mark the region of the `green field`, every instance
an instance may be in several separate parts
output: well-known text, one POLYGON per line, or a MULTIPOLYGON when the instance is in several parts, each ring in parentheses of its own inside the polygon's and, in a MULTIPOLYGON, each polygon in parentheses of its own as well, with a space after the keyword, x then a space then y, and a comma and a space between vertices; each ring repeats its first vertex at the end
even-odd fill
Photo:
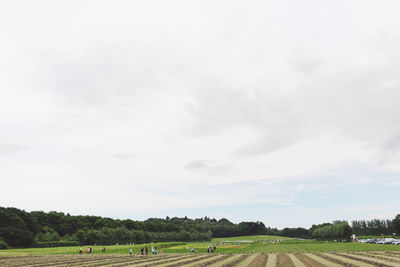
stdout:
MULTIPOLYGON (((217 253, 278 253, 283 252, 287 253, 304 252, 329 252, 333 251, 344 252, 369 251, 400 251, 400 246, 356 243, 348 242, 333 242, 303 241, 284 241, 279 243, 263 242, 259 242, 240 244, 229 243, 229 244, 217 245, 217 253)), ((209 243, 188 243, 185 244, 174 246, 167 248, 163 251, 177 253, 188 252, 191 248, 195 248, 200 253, 206 253, 209 243)))
MULTIPOLYGON (((92 254, 116 254, 114 253, 123 254, 129 254, 129 250, 131 246, 135 255, 143 247, 148 247, 150 252, 152 246, 157 246, 158 250, 164 250, 168 247, 181 245, 186 243, 180 242, 165 242, 163 243, 155 243, 132 245, 117 245, 105 246, 107 252, 103 253, 101 250, 102 246, 90 246, 93 249, 92 254)), ((65 247, 43 248, 36 248, 16 249, 12 249, 0 250, 0 256, 9 256, 18 254, 19 255, 35 255, 58 254, 78 254, 79 250, 79 247, 74 246, 70 247, 65 247)), ((82 246, 82 249, 85 250, 88 246, 82 246)))
POLYGON ((244 236, 232 237, 214 238, 210 241, 212 242, 225 241, 252 241, 259 240, 257 241, 270 240, 290 240, 294 238, 292 238, 279 236, 265 235, 255 235, 251 236, 244 236))
MULTIPOLYGON (((208 242, 171 242, 131 245, 118 245, 106 246, 106 253, 101 252, 101 246, 91 246, 94 252, 90 255, 78 255, 79 247, 38 248, 22 249, 12 249, 0 250, 0 266, 10 267, 15 266, 30 266, 34 267, 45 266, 103 266, 107 267, 116 266, 135 266, 139 267, 150 266, 169 267, 190 266, 209 266, 220 267, 224 266, 237 267, 261 267, 274 266, 278 267, 299 266, 388 266, 392 267, 400 266, 400 246, 357 243, 347 242, 330 242, 292 239, 273 236, 244 236, 228 238, 216 238, 208 242), (149 247, 149 256, 138 255, 139 250, 144 247, 149 247), (217 252, 207 253, 207 247, 213 244, 217 244, 217 252), (163 252, 156 255, 151 255, 150 249, 153 245, 163 252), (133 247, 134 255, 129 255, 129 247, 133 247), (190 253, 191 248, 197 249, 197 253, 190 253)), ((88 246, 82 246, 83 250, 88 246)))
MULTIPOLYGON (((131 246, 136 255, 142 247, 148 247, 150 252, 151 246, 155 246, 164 253, 189 253, 191 248, 197 249, 197 253, 207 253, 207 247, 213 244, 217 244, 217 253, 229 254, 252 253, 274 253, 321 252, 328 252, 335 251, 340 252, 375 251, 400 251, 400 246, 357 243, 347 242, 327 242, 321 241, 299 240, 274 236, 257 236, 248 236, 225 238, 217 238, 213 239, 209 242, 170 242, 132 245, 118 245, 106 246, 106 253, 101 253, 101 246, 91 246, 93 249, 93 254, 128 254, 131 246), (238 242, 240 241, 254 241, 252 242, 238 242), (278 242, 277 240, 283 240, 278 242)), ((14 249, 0 250, 0 256, 20 255, 53 254, 78 254, 79 247, 58 247, 56 248, 42 248, 14 249)), ((84 250, 88 246, 81 246, 84 250)))

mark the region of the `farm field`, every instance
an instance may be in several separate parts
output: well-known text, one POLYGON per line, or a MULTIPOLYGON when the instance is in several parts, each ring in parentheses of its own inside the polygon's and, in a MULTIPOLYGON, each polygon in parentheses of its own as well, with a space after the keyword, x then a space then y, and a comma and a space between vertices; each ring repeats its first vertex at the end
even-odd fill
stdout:
POLYGON ((400 266, 400 252, 383 251, 381 252, 339 252, 323 253, 319 252, 309 253, 277 253, 255 254, 190 254, 186 253, 176 254, 150 255, 149 256, 113 254, 99 255, 37 255, 15 256, 0 257, 0 266, 8 267, 15 266, 33 266, 37 267, 50 266, 112 266, 116 267, 129 266, 136 266, 140 267, 149 266, 171 267, 184 266, 196 266, 231 267, 236 266, 263 267, 276 266, 281 267, 314 266, 318 267, 327 266, 358 266, 363 267, 376 266, 393 267, 400 266))
MULTIPOLYGON (((209 242, 194 242, 190 243, 180 242, 167 242, 132 245, 114 245, 106 246, 106 252, 103 254, 101 250, 102 246, 90 246, 93 250, 92 255, 117 254, 128 254, 131 246, 134 254, 138 254, 141 248, 148 247, 150 251, 151 246, 155 246, 164 253, 189 253, 192 248, 196 250, 198 254, 207 253, 207 248, 212 244, 217 244, 217 248, 216 253, 223 254, 252 254, 275 253, 301 253, 324 252, 357 252, 380 251, 392 251, 400 253, 400 245, 367 244, 363 243, 343 242, 306 241, 294 240, 292 239, 279 242, 268 240, 253 242, 220 242, 216 240, 209 242)), ((0 250, 0 257, 23 255, 37 255, 66 254, 78 254, 79 247, 71 247, 36 248, 0 250)), ((87 247, 82 246, 83 250, 87 247)))
POLYGON ((131 245, 118 245, 106 246, 106 252, 101 252, 101 246, 91 246, 94 253, 78 255, 79 247, 34 248, 24 249, 14 249, 0 250, 0 266, 116 266, 137 266, 141 267, 148 266, 161 266, 165 267, 184 266, 248 266, 252 267, 263 266, 318 266, 400 266, 400 246, 390 245, 341 242, 332 242, 286 239, 279 237, 273 237, 281 241, 274 240, 269 236, 253 236, 251 240, 245 240, 251 238, 244 236, 227 239, 214 239, 209 242, 194 242, 190 243, 180 242, 171 242, 131 245), (140 249, 146 247, 150 248, 155 245, 162 253, 155 255, 139 255, 140 249), (217 244, 216 252, 207 254, 207 248, 212 244, 217 244), (134 255, 129 255, 129 247, 132 247, 134 255), (190 253, 191 248, 196 249, 197 253, 190 253), (252 242, 237 242, 239 241, 254 241, 252 242))
MULTIPOLYGON (((369 244, 346 242, 333 242, 303 241, 297 241, 287 240, 289 241, 277 242, 264 242, 242 243, 224 243, 217 246, 217 253, 232 253, 236 254, 245 253, 284 253, 327 252, 337 251, 338 252, 348 252, 371 251, 396 251, 400 252, 400 246, 392 245, 369 244)), ((164 249, 165 252, 180 253, 189 252, 190 248, 194 248, 201 253, 206 253, 210 243, 188 243, 169 247, 164 249)))
POLYGON ((242 236, 232 237, 214 238, 210 241, 212 242, 225 241, 252 241, 259 240, 257 241, 274 240, 291 240, 294 238, 278 236, 266 235, 253 235, 251 236, 242 236))

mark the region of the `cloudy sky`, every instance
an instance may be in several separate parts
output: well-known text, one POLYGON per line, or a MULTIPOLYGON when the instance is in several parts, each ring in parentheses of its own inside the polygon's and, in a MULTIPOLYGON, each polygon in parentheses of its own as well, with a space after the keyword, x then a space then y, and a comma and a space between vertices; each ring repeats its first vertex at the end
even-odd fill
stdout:
POLYGON ((59 211, 119 218, 145 219, 151 217, 179 216, 227 218, 235 222, 259 220, 272 227, 309 227, 314 223, 329 222, 336 219, 393 219, 400 211, 400 40, 399 1, 133 1, 10 1, 0 2, 0 206, 11 206, 29 210, 59 211))

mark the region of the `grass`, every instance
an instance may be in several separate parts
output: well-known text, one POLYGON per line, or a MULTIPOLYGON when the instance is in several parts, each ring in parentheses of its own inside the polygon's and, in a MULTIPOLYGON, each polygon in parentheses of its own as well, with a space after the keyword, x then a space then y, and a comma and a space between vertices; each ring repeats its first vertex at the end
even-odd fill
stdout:
MULTIPOLYGON (((272 242, 265 240, 266 241, 247 243, 226 243, 217 246, 217 253, 279 253, 283 252, 287 253, 308 252, 325 252, 338 251, 343 252, 366 251, 400 251, 400 246, 356 243, 348 242, 334 242, 312 241, 303 241, 289 240, 281 242, 272 242)), ((166 252, 180 253, 184 252, 188 252, 191 248, 195 248, 200 253, 206 253, 210 243, 189 243, 181 245, 173 246, 165 249, 166 252)))
MULTIPOLYGON (((329 252, 333 251, 342 252, 369 251, 400 251, 400 246, 356 243, 348 242, 335 242, 309 241, 290 239, 286 239, 281 242, 271 241, 278 239, 285 239, 281 237, 265 236, 241 236, 243 237, 223 238, 216 238, 209 242, 194 242, 190 243, 180 242, 171 242, 131 245, 118 245, 106 246, 106 254, 116 253, 121 254, 128 254, 131 246, 135 254, 143 247, 148 247, 151 251, 151 246, 155 246, 164 253, 189 253, 191 248, 196 249, 198 253, 207 253, 208 246, 214 243, 218 243, 216 253, 282 253, 315 252, 329 252), (258 240, 257 242, 239 243, 234 241, 246 240, 258 240), (231 241, 220 244, 219 241, 231 241)), ((59 247, 55 248, 42 248, 14 249, 0 250, 0 256, 54 254, 78 254, 80 247, 59 247)), ((101 246, 91 246, 93 249, 93 254, 105 254, 101 252, 101 246)), ((88 246, 82 246, 84 251, 88 246)))
POLYGON ((252 236, 246 236, 230 237, 218 238, 214 238, 210 241, 212 242, 225 241, 252 241, 259 240, 257 241, 270 240, 290 240, 294 238, 292 238, 279 236, 265 235, 254 235, 252 236))
MULTIPOLYGON (((0 256, 25 255, 30 255, 53 254, 79 254, 79 247, 75 246, 71 246, 69 247, 40 248, 13 249, 0 250, 0 256)), ((132 247, 134 253, 136 254, 142 248, 148 247, 150 254, 151 252, 151 246, 157 246, 157 250, 164 250, 169 247, 178 245, 185 244, 184 242, 165 242, 161 243, 153 243, 133 245, 113 245, 105 246, 106 250, 106 254, 114 253, 123 254, 129 254, 129 249, 132 247)), ((102 246, 90 246, 93 249, 92 254, 104 254, 101 250, 102 246)), ((88 246, 82 246, 82 249, 85 250, 88 246)))

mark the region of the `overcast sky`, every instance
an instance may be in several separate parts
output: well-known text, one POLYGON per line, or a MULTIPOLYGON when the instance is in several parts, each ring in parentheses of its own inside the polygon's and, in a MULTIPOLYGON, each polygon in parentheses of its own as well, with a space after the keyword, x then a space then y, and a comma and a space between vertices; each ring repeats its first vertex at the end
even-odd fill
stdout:
POLYGON ((0 2, 0 206, 11 206, 27 210, 59 211, 119 218, 146 219, 150 217, 178 216, 227 218, 234 222, 259 220, 272 227, 309 227, 314 223, 330 222, 337 219, 393 219, 400 211, 400 1, 390 1, 147 1, 10 1, 0 2))

